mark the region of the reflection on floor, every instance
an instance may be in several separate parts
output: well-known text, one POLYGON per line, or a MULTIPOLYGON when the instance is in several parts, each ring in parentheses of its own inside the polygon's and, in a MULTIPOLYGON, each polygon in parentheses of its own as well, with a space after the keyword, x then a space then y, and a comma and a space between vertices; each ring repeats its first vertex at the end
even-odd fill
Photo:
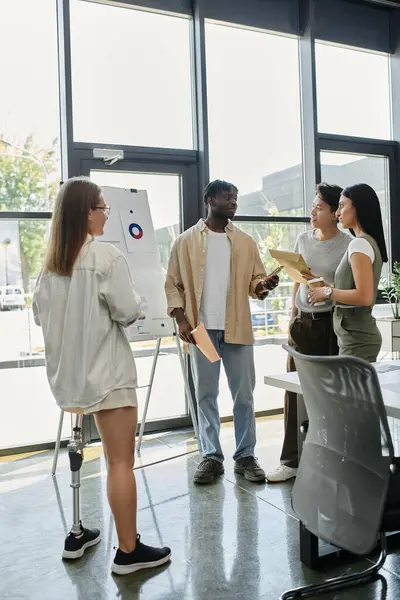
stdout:
MULTIPOLYGON (((365 559, 331 565, 329 570, 317 573, 302 567, 298 559, 298 524, 290 508, 290 485, 252 485, 233 474, 233 432, 231 426, 224 426, 221 433, 226 456, 226 476, 213 486, 194 487, 192 477, 199 458, 196 453, 173 458, 195 448, 191 433, 174 433, 146 439, 142 447, 142 457, 136 461, 139 498, 139 529, 145 542, 171 545, 173 553, 171 564, 155 572, 146 572, 121 578, 111 576, 110 569, 117 538, 105 495, 105 465, 100 445, 89 448, 86 453, 82 481, 83 518, 86 526, 101 526, 103 538, 100 546, 91 550, 79 562, 67 563, 60 559, 63 539, 70 525, 71 496, 67 455, 62 451, 56 480, 50 476, 52 453, 44 452, 0 463, 0 599, 20 600, 106 600, 113 598, 151 600, 241 600, 276 599, 287 588, 363 567, 368 563, 365 559)), ((387 597, 381 580, 324 597, 328 600, 362 598, 366 600, 400 597, 400 546, 390 555, 383 573, 387 586, 387 597)), ((274 469, 279 455, 282 432, 282 419, 265 419, 258 422, 258 456, 265 469, 274 469)))

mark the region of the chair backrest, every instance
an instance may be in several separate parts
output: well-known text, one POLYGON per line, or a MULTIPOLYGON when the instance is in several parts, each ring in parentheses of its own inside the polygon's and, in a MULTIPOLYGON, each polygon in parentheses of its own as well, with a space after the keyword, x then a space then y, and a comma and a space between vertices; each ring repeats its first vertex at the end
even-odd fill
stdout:
POLYGON ((309 426, 292 495, 293 509, 307 528, 320 538, 352 553, 366 555, 374 548, 382 519, 390 475, 390 464, 394 456, 393 445, 379 382, 375 369, 371 364, 354 357, 314 357, 301 355, 288 346, 283 347, 294 357, 309 421, 309 426))

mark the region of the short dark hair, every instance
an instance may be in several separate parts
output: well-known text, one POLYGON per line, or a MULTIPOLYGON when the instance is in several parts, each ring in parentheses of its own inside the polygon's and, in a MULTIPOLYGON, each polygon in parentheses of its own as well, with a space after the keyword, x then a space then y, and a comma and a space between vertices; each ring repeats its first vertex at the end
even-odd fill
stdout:
POLYGON ((207 185, 204 191, 203 198, 205 204, 207 204, 208 197, 215 198, 219 193, 224 192, 229 192, 235 190, 238 194, 238 188, 233 184, 229 182, 222 180, 214 180, 207 185))
POLYGON ((337 185, 333 185, 326 182, 322 182, 317 185, 317 193, 321 198, 324 202, 330 206, 332 212, 336 212, 338 210, 340 197, 342 194, 342 188, 337 185))
POLYGON ((346 187, 342 193, 343 196, 350 199, 355 209, 358 223, 363 231, 374 239, 378 246, 384 263, 388 262, 388 258, 384 234, 381 211, 379 199, 373 188, 367 184, 362 183, 346 187))

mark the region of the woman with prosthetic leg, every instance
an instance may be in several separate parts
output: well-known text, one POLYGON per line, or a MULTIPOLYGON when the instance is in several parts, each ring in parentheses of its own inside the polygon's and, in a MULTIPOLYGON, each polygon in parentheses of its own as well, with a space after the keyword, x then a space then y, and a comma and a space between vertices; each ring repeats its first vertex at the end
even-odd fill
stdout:
POLYGON ((114 573, 123 575, 147 568, 157 567, 167 562, 172 554, 169 548, 155 548, 142 543, 136 527, 137 511, 136 481, 133 469, 135 437, 138 417, 136 392, 137 380, 134 358, 124 328, 132 324, 140 315, 140 298, 133 289, 129 268, 125 258, 113 245, 95 241, 95 236, 101 236, 110 210, 103 198, 101 188, 86 178, 80 177, 69 180, 61 187, 55 204, 49 245, 44 267, 36 285, 33 301, 35 322, 43 328, 47 375, 52 392, 59 407, 65 411, 76 413, 75 425, 72 438, 68 446, 73 493, 73 526, 65 541, 63 557, 67 559, 81 558, 86 549, 100 542, 100 532, 96 529, 87 529, 82 526, 79 507, 80 471, 83 459, 82 420, 84 414, 93 414, 107 457, 107 496, 115 520, 119 546, 111 568, 114 573))

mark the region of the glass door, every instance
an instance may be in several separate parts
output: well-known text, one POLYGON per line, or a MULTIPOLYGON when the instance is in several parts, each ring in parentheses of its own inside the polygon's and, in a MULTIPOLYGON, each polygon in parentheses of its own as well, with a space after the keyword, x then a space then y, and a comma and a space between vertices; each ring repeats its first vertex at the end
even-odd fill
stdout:
MULTIPOLYGON (((160 259, 163 279, 166 275, 171 248, 178 235, 187 227, 193 224, 198 218, 192 206, 192 215, 190 208, 185 213, 183 209, 183 195, 189 193, 193 198, 197 197, 195 173, 192 168, 179 165, 156 165, 123 161, 108 167, 101 161, 94 161, 81 160, 81 172, 101 186, 120 187, 147 191, 160 259)), ((147 430, 189 425, 188 409, 184 390, 184 386, 175 339, 171 337, 165 337, 161 343, 161 353, 157 364, 147 418, 147 430)), ((142 415, 156 342, 152 340, 131 343, 135 358, 140 388, 138 392, 139 400, 139 422, 142 415)), ((90 438, 94 440, 93 422, 91 426, 90 438)))

